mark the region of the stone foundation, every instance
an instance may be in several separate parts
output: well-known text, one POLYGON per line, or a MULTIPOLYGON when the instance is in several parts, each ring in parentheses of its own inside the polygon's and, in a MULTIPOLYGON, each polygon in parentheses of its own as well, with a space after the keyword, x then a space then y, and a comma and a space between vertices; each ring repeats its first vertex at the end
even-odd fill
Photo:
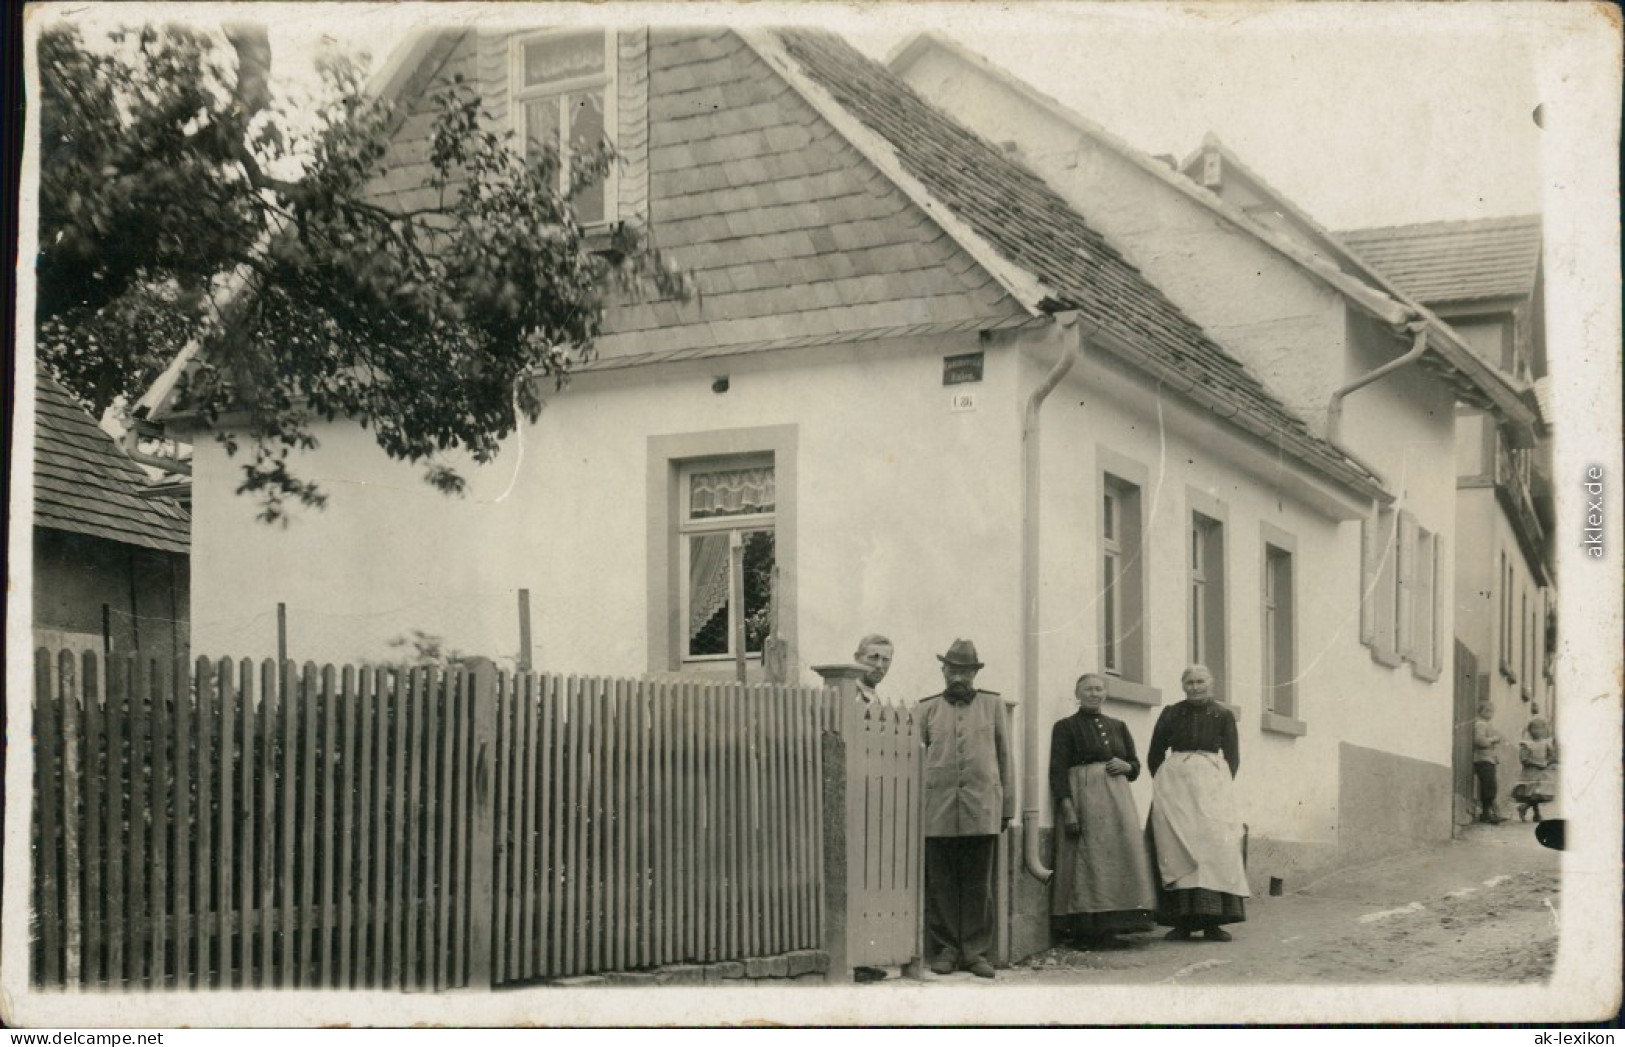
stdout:
POLYGON ((607 972, 550 979, 540 984, 548 987, 567 988, 633 986, 645 988, 672 985, 727 985, 738 986, 756 983, 824 983, 828 980, 829 956, 822 950, 800 950, 780 955, 702 964, 680 964, 639 971, 607 972))

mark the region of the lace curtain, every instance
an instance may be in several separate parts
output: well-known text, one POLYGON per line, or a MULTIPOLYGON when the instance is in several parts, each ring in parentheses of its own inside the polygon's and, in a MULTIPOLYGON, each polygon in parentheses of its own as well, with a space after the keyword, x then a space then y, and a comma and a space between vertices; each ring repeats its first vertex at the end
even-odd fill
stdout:
MULTIPOLYGON (((690 475, 690 519, 711 519, 774 512, 776 492, 773 466, 696 472, 690 475)), ((730 543, 727 531, 690 537, 688 634, 691 642, 728 600, 730 585, 730 543)))
POLYGON ((690 518, 701 519, 771 512, 775 509, 775 483, 773 466, 695 473, 691 475, 690 518))
POLYGON ((544 86, 549 83, 605 72, 605 50, 603 32, 596 31, 589 34, 572 34, 546 38, 525 45, 523 82, 526 87, 544 86))

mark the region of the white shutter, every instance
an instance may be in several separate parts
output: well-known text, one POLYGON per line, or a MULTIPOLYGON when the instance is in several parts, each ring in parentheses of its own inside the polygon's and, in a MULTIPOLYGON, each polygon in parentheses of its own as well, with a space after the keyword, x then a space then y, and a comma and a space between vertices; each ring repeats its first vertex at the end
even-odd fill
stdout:
POLYGON ((1370 646, 1374 643, 1376 635, 1376 617, 1375 608, 1379 547, 1377 535, 1378 525, 1373 517, 1369 516, 1361 519, 1361 567, 1359 597, 1359 634, 1361 643, 1370 646))
POLYGON ((1418 529, 1414 515, 1406 509, 1399 514, 1399 533, 1397 547, 1397 571, 1395 641, 1395 651, 1401 658, 1414 659, 1416 654, 1415 633, 1416 610, 1415 605, 1415 582, 1417 554, 1418 529))

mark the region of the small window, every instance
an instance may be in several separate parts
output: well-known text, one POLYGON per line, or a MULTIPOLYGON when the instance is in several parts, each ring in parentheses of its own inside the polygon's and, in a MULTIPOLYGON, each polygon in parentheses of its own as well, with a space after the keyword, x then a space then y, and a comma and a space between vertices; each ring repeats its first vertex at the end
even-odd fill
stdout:
POLYGON ((1266 543, 1263 584, 1264 670, 1267 708, 1279 717, 1296 717, 1295 668, 1295 619, 1292 552, 1266 543))
POLYGON ((1207 665, 1213 675, 1216 697, 1224 698, 1224 682, 1226 678, 1227 642, 1225 615, 1224 539, 1222 522, 1198 512, 1193 512, 1190 533, 1190 579, 1189 598, 1190 632, 1189 660, 1193 664, 1207 665))
MULTIPOLYGON (((528 157, 551 150, 558 156, 558 191, 568 193, 573 182, 573 158, 589 153, 606 140, 614 142, 616 122, 614 33, 599 29, 550 32, 513 41, 511 84, 514 129, 528 157)), ((573 199, 576 218, 584 226, 613 221, 616 177, 613 165, 607 177, 576 189, 573 199)))
POLYGON ((689 464, 681 473, 682 512, 679 529, 682 593, 681 620, 684 624, 683 659, 690 662, 734 659, 742 637, 746 655, 758 658, 774 626, 771 620, 776 557, 775 538, 776 482, 771 458, 713 460, 689 464))
POLYGON ((1143 600, 1143 567, 1139 487, 1107 473, 1104 484, 1101 527, 1101 557, 1100 642, 1102 671, 1131 681, 1144 681, 1143 600))

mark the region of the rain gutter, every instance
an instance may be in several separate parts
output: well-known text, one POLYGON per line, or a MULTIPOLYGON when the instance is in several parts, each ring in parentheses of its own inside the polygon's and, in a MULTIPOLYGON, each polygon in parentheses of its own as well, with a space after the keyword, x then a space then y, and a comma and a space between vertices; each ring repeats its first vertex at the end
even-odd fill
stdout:
POLYGON ((1022 499, 1023 521, 1021 552, 1021 615, 1023 735, 1022 816, 1023 852, 1027 871, 1043 884, 1049 881, 1053 872, 1044 866, 1040 853, 1038 760, 1039 742, 1038 694, 1040 618, 1038 575, 1040 528, 1040 412, 1044 402, 1074 365, 1083 348, 1083 334, 1076 311, 1054 314, 1062 333, 1062 351, 1059 359, 1027 399, 1022 429, 1022 499))

